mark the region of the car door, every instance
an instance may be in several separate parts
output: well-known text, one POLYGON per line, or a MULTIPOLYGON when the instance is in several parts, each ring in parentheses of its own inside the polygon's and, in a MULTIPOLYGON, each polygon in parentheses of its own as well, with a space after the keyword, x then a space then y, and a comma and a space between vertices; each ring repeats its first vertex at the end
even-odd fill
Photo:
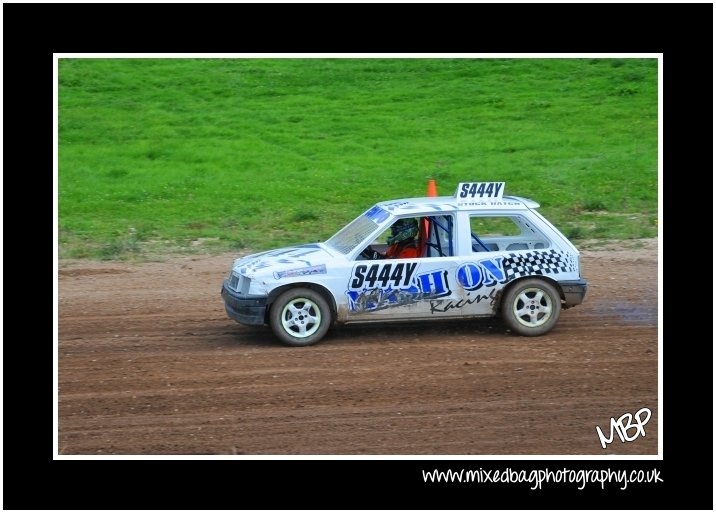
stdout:
MULTIPOLYGON (((455 277, 461 258, 456 254, 455 219, 453 215, 423 216, 419 218, 421 235, 418 239, 419 257, 372 260, 357 260, 353 265, 346 291, 348 309, 347 321, 394 320, 433 317, 435 301, 441 303, 446 300, 459 300, 462 296, 455 293, 455 277)), ((380 235, 372 247, 385 252, 380 235)), ((462 315, 457 309, 451 315, 462 315)))

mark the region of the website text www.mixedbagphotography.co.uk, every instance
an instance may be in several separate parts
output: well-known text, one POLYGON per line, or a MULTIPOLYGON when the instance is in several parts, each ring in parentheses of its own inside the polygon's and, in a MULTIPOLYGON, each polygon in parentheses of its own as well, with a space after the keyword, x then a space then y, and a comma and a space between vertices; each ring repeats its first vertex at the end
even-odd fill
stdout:
POLYGON ((555 470, 546 469, 532 470, 515 470, 509 467, 504 469, 484 469, 470 470, 466 469, 454 470, 450 469, 443 471, 436 469, 430 471, 422 470, 423 479, 425 483, 470 483, 479 484, 502 483, 527 483, 532 491, 540 489, 546 484, 576 484, 579 490, 583 490, 590 484, 599 484, 603 490, 607 484, 620 485, 620 490, 625 490, 631 483, 664 483, 659 469, 641 470, 581 469, 577 470, 564 468, 555 470))

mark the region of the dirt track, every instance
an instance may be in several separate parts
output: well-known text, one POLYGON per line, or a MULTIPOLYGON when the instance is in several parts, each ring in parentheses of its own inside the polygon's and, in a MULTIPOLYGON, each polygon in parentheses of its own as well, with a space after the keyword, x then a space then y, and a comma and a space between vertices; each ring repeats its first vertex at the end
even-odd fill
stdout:
POLYGON ((338 327, 316 346, 289 349, 276 342, 268 328, 247 328, 233 322, 225 314, 218 289, 235 255, 176 258, 162 263, 62 261, 59 267, 59 453, 65 455, 297 454, 484 455, 560 455, 657 454, 657 356, 657 241, 650 240, 640 249, 615 248, 582 251, 583 274, 590 284, 585 304, 563 312, 556 329, 542 338, 522 338, 508 334, 499 320, 338 327), (603 451, 595 427, 609 433, 609 420, 645 407, 652 411, 644 436, 623 444, 615 434, 614 442, 603 451))

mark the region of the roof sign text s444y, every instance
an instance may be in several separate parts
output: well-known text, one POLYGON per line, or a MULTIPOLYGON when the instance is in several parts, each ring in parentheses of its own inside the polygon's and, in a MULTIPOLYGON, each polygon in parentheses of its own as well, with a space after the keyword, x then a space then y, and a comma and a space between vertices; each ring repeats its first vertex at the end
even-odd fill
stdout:
POLYGON ((482 199, 501 199, 503 194, 505 182, 460 182, 456 190, 455 196, 459 201, 463 200, 482 199))

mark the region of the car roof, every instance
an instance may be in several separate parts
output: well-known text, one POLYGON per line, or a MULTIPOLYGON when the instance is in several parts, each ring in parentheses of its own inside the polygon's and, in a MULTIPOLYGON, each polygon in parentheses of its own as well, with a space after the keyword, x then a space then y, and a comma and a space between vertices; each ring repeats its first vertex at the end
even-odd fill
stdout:
POLYGON ((506 196, 496 199, 469 199, 459 200, 453 196, 406 198, 379 202, 375 204, 396 216, 429 212, 433 211, 437 214, 442 211, 468 211, 472 212, 502 210, 526 210, 538 208, 539 204, 531 199, 515 196, 506 196))

